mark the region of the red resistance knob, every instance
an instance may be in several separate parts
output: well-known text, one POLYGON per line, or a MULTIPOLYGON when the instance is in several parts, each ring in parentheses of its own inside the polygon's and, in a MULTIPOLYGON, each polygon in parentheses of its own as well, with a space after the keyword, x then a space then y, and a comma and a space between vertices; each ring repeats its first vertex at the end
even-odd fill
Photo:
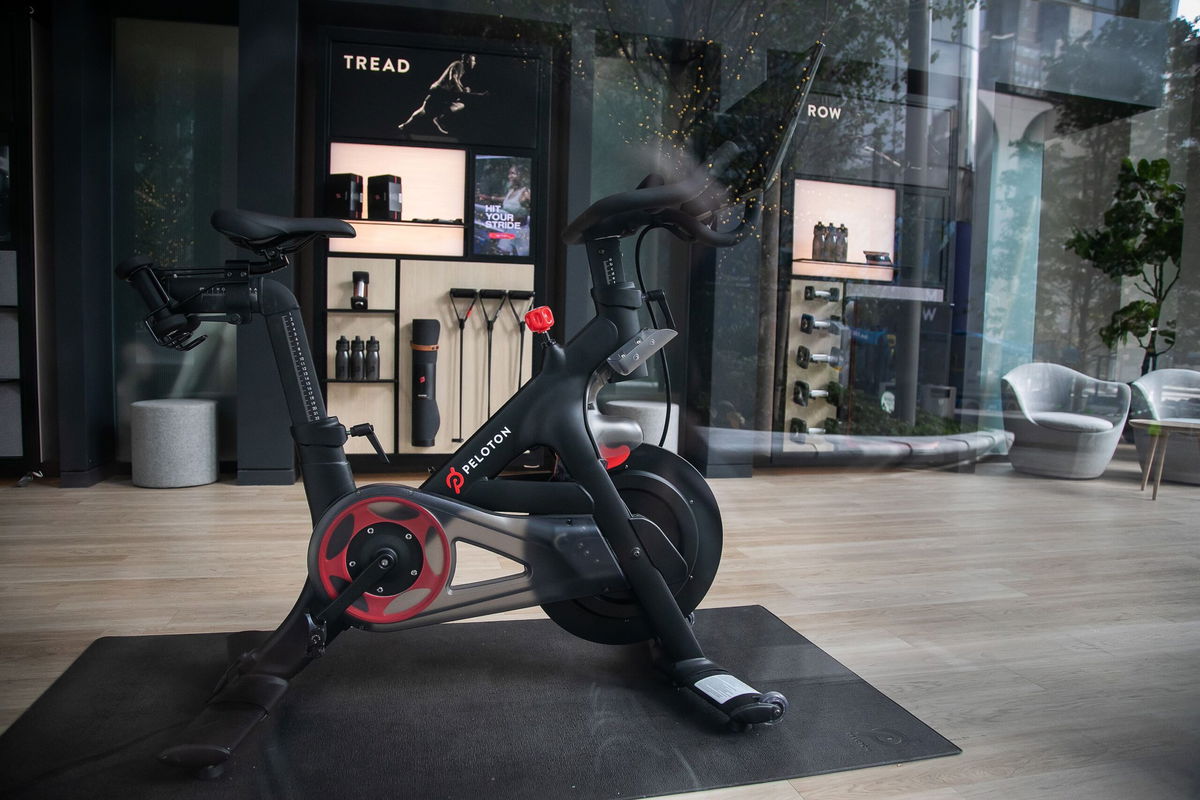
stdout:
POLYGON ((554 325, 555 320, 551 309, 547 306, 541 306, 532 309, 525 314, 524 317, 527 327, 534 333, 544 333, 550 330, 554 325))

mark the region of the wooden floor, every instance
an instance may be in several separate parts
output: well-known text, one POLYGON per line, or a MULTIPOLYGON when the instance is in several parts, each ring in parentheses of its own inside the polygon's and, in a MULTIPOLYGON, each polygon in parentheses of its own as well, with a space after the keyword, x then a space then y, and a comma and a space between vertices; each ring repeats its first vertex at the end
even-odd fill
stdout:
MULTIPOLYGON (((778 800, 849 798, 1090 798, 1200 798, 1200 487, 1165 484, 1156 503, 1138 489, 1138 471, 1125 446, 1103 479, 1078 482, 1020 476, 1004 463, 981 464, 974 474, 933 471, 762 471, 751 479, 713 481, 727 526, 724 562, 705 606, 762 604, 964 749, 957 757, 690 795, 694 798, 778 800)), ((96 636, 272 628, 290 607, 303 577, 308 522, 301 487, 242 487, 226 483, 190 489, 144 490, 115 479, 89 489, 61 490, 50 484, 0 488, 0 607, 4 628, 0 665, 0 727, 7 727, 96 636)), ((791 715, 784 724, 803 725, 805 720, 791 715)))

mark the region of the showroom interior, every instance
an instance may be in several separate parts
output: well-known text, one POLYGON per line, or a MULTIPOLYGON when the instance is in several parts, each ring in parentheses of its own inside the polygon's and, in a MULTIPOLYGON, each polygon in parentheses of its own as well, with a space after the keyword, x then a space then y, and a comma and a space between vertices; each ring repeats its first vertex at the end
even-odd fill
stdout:
POLYGON ((323 790, 330 774, 424 797, 1193 797, 1200 791, 1200 6, 1185 0, 55 0, 6 6, 0 78, 0 606, 13 629, 0 668, 0 795, 102 797, 137 779, 136 795, 296 797, 323 790), (788 685, 785 717, 732 736, 683 700, 648 698, 610 676, 615 665, 653 673, 624 646, 628 618, 649 619, 660 671, 746 728, 729 709, 742 688, 788 685), (101 674, 110 647, 205 676, 192 650, 221 632, 277 629, 277 635, 164 711, 126 670, 101 674), (688 672, 610 535, 607 488, 701 644, 719 654, 725 689, 688 672), (358 663, 376 665, 363 639, 395 641, 393 675, 361 696, 450 698, 445 715, 406 723, 387 716, 385 737, 359 725, 380 718, 329 692, 358 663), (246 708, 258 725, 218 767, 176 747, 174 765, 201 766, 212 782, 185 783, 152 758, 202 708, 246 708), (413 579, 369 592, 367 528, 401 521, 380 499, 409 509, 432 533, 420 546, 388 540, 413 579), (538 585, 541 526, 569 519, 593 563, 538 585), (608 549, 639 610, 561 611, 567 598, 611 596, 608 549), (620 346, 593 373, 578 356, 611 320, 620 346), (268 667, 277 640, 309 637, 298 667, 268 667), (55 715, 136 706, 111 729, 55 715), (365 765, 422 731, 382 778, 365 765), (708 177, 670 202, 611 209, 708 177), (578 422, 587 470, 566 456, 578 422))

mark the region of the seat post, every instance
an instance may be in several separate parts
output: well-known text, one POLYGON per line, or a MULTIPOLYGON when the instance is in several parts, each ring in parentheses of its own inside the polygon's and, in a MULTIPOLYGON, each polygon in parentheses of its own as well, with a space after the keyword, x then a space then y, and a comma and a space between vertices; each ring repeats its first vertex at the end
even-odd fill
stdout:
POLYGON ((257 294, 260 313, 264 316, 292 425, 291 429, 301 464, 306 495, 314 524, 333 502, 355 490, 354 478, 343 449, 347 436, 346 430, 335 417, 328 416, 301 317, 298 303, 291 291, 277 281, 263 277, 257 294))

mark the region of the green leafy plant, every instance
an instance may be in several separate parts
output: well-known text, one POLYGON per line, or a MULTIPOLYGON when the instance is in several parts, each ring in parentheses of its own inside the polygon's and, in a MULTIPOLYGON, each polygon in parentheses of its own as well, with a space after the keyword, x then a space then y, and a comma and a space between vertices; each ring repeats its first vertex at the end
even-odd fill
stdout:
POLYGON ((909 424, 882 408, 879 394, 851 388, 849 395, 850 420, 840 432, 861 435, 904 436, 922 435, 933 436, 946 436, 962 432, 962 425, 954 419, 941 417, 921 409, 917 409, 914 424, 909 424))
POLYGON ((1158 357, 1173 348, 1176 339, 1175 320, 1162 319, 1164 303, 1178 280, 1183 237, 1183 214, 1186 192, 1184 186, 1170 181, 1171 164, 1165 159, 1133 161, 1126 157, 1121 164, 1113 200, 1103 217, 1103 225, 1089 229, 1076 229, 1064 246, 1100 270, 1116 283, 1129 278, 1144 295, 1113 312, 1109 323, 1098 330, 1101 339, 1109 349, 1132 337, 1143 349, 1142 375, 1156 368, 1158 357))

